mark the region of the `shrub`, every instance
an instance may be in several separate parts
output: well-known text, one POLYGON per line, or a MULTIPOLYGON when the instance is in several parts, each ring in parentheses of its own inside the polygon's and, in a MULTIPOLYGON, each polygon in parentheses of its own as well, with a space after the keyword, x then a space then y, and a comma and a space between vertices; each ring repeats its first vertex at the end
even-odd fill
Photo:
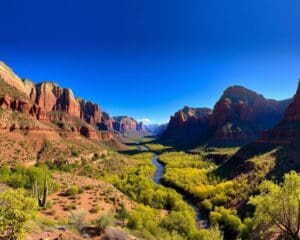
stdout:
POLYGON ((98 229, 98 230, 101 234, 107 227, 112 226, 115 224, 115 219, 113 215, 111 214, 106 214, 99 217, 99 218, 94 221, 94 223, 98 229))
POLYGON ((8 190, 0 194, 0 239, 22 239, 23 237, 24 229, 29 220, 33 219, 35 215, 35 211, 37 207, 34 199, 26 197, 24 190, 19 189, 17 190, 8 190))
POLYGON ((79 188, 77 186, 73 185, 71 186, 66 190, 65 195, 68 196, 76 196, 79 192, 79 188))
POLYGON ((97 213, 100 211, 100 206, 98 205, 95 206, 94 205, 90 211, 90 213, 96 214, 97 213))
POLYGON ((69 218, 68 222, 70 226, 74 227, 76 230, 80 232, 84 228, 85 224, 86 213, 85 210, 81 209, 77 209, 79 210, 74 210, 70 212, 69 218))
POLYGON ((220 231, 218 226, 217 225, 207 229, 202 229, 195 233, 193 237, 193 239, 198 240, 223 240, 223 233, 220 231))
POLYGON ((10 168, 6 165, 5 165, 1 167, 0 172, 0 179, 2 182, 6 182, 8 179, 11 173, 11 172, 10 168))
POLYGON ((216 207, 214 212, 210 212, 210 220, 212 224, 222 224, 224 227, 224 231, 226 237, 233 238, 233 239, 241 233, 242 229, 242 223, 239 217, 235 215, 235 213, 230 210, 223 207, 216 207))

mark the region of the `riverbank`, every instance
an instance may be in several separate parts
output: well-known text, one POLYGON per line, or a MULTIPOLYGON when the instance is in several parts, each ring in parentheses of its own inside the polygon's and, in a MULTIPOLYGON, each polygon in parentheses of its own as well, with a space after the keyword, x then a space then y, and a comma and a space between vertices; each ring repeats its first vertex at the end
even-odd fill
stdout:
POLYGON ((155 165, 156 169, 156 170, 153 176, 153 181, 156 183, 175 190, 181 195, 183 196, 183 200, 190 206, 194 209, 196 218, 197 225, 202 228, 207 228, 209 227, 209 223, 208 218, 203 212, 200 206, 199 207, 191 194, 183 190, 178 188, 179 187, 172 186, 163 181, 163 176, 165 171, 165 167, 163 163, 159 161, 158 154, 154 153, 153 152, 152 161, 153 165, 155 165))

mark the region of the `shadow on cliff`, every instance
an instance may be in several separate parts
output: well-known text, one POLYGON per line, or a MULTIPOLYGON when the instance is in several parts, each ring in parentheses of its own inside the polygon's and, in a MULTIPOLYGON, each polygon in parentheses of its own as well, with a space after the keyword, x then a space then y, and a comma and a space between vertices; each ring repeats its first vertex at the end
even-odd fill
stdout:
POLYGON ((275 165, 273 169, 267 174, 267 177, 272 176, 279 179, 286 173, 292 170, 300 170, 300 141, 295 139, 292 144, 283 145, 263 143, 254 142, 243 147, 232 157, 218 168, 217 168, 215 172, 218 177, 222 178, 226 178, 231 179, 243 173, 253 170, 253 168, 249 165, 245 164, 246 161, 257 156, 263 155, 272 151, 274 151, 271 155, 274 159, 275 165))

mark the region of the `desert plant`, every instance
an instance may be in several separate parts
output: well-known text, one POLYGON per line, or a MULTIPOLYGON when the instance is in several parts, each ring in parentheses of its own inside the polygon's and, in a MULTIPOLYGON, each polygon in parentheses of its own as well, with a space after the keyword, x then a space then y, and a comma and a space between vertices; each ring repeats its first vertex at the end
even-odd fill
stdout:
POLYGON ((68 221, 69 225, 73 227, 78 231, 81 232, 85 225, 86 212, 84 211, 86 210, 80 209, 76 210, 74 210, 70 212, 69 218, 68 221))
POLYGON ((37 199, 39 207, 45 207, 47 201, 48 191, 48 184, 47 175, 47 171, 45 168, 45 173, 43 187, 41 188, 38 184, 37 178, 36 180, 35 178, 35 182, 33 186, 33 194, 35 199, 37 199))
POLYGON ((115 224, 115 219, 113 215, 111 214, 106 214, 99 217, 99 218, 94 221, 94 223, 98 229, 98 230, 101 234, 107 227, 112 226, 115 224))
POLYGON ((73 185, 71 186, 66 190, 65 195, 68 196, 74 196, 78 194, 79 192, 79 188, 77 186, 73 185))

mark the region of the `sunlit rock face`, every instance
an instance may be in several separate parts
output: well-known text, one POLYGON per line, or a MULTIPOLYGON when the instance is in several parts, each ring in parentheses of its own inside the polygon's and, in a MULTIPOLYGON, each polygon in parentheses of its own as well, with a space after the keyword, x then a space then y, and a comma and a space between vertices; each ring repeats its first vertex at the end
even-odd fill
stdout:
POLYGON ((15 110, 35 118, 40 121, 46 121, 54 123, 60 128, 58 131, 62 134, 71 137, 77 137, 78 135, 82 135, 88 138, 93 139, 106 140, 113 139, 112 128, 112 122, 107 113, 104 117, 99 106, 91 102, 80 99, 80 100, 75 99, 74 95, 71 89, 63 88, 57 84, 49 81, 36 84, 28 79, 21 80, 12 70, 0 61, 0 77, 1 83, 0 108, 4 110, 15 110), (98 124, 104 124, 105 128, 98 131, 98 124))

